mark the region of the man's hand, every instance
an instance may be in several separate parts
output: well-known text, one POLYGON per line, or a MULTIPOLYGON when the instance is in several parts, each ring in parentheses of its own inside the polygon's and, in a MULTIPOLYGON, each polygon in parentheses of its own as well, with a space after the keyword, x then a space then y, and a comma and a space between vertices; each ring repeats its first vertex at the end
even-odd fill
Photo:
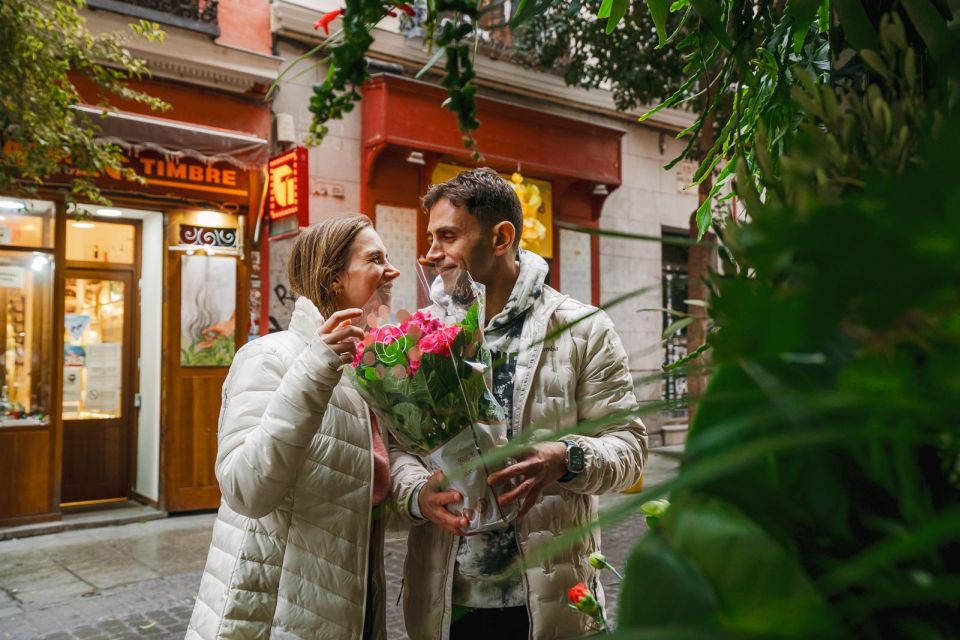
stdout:
POLYGON ((456 536, 465 536, 463 529, 469 525, 468 521, 464 516, 454 514, 447 509, 447 505, 453 504, 462 501, 462 495, 456 491, 441 491, 442 486, 445 482, 445 478, 442 472, 436 471, 427 481, 418 494, 418 505, 422 516, 440 527, 456 536))
POLYGON ((518 514, 518 518, 527 513, 537 501, 544 488, 549 484, 561 478, 566 472, 566 444, 562 442, 548 442, 535 445, 521 453, 517 458, 518 462, 488 476, 488 484, 492 486, 515 479, 520 482, 516 487, 500 496, 497 500, 502 507, 523 498, 518 514))

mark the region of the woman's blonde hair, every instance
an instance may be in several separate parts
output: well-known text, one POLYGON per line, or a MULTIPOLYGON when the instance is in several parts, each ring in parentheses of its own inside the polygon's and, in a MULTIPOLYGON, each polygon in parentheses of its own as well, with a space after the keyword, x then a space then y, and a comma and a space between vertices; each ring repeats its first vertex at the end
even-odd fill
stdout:
POLYGON ((288 276, 293 294, 310 299, 326 318, 336 310, 335 305, 338 292, 334 291, 333 281, 346 270, 353 242, 359 232, 373 224, 365 214, 330 218, 302 230, 297 238, 291 253, 288 265, 288 276))

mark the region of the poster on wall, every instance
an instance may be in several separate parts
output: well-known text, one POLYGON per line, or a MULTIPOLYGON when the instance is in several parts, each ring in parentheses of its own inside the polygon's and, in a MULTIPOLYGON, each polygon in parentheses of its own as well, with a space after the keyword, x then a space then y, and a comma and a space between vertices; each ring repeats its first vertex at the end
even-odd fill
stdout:
POLYGON ((236 262, 234 258, 199 255, 183 255, 181 259, 181 350, 180 365, 186 367, 215 366, 230 366, 235 352, 236 298, 236 262))

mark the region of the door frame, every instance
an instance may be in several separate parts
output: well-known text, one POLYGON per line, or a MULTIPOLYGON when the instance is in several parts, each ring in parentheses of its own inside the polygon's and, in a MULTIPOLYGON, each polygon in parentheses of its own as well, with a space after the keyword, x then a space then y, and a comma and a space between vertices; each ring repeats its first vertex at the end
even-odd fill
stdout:
MULTIPOLYGON (((124 342, 121 359, 124 370, 121 380, 121 420, 127 423, 121 446, 127 457, 127 462, 123 469, 122 486, 122 495, 117 497, 64 503, 62 494, 63 480, 63 454, 59 462, 59 506, 67 508, 114 501, 129 498, 134 488, 137 460, 137 438, 139 423, 139 409, 133 399, 139 392, 140 321, 142 311, 140 289, 142 253, 142 222, 136 219, 110 219, 97 220, 109 224, 121 224, 134 227, 134 261, 130 264, 64 260, 62 281, 65 293, 66 281, 71 278, 112 279, 125 279, 128 289, 125 293, 124 342)), ((62 382, 61 378, 58 402, 60 407, 62 439, 68 423, 95 423, 101 420, 67 420, 63 418, 62 401, 62 382)), ((62 300, 59 307, 61 334, 65 305, 62 300)), ((63 355, 61 346, 59 376, 63 374, 63 355)), ((66 253, 66 232, 64 234, 64 258, 66 253)))

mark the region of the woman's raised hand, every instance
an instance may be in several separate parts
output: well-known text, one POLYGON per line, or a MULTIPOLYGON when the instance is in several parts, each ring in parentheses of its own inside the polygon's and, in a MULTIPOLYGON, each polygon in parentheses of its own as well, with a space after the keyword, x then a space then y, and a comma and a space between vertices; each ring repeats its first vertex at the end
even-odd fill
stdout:
POLYGON ((318 332, 323 341, 336 353, 344 363, 351 363, 356 353, 357 342, 363 340, 364 332, 360 327, 352 325, 352 321, 362 316, 362 310, 357 308, 351 308, 336 311, 323 323, 318 332))

